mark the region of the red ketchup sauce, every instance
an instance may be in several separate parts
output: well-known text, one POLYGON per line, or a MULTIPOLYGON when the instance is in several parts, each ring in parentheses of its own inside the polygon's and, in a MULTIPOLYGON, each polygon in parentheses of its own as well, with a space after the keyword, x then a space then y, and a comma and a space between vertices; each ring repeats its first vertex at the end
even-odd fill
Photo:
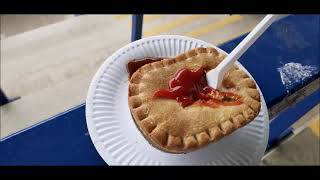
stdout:
POLYGON ((186 68, 183 68, 176 72, 174 76, 170 79, 168 84, 169 88, 167 89, 161 89, 156 91, 153 98, 158 98, 173 99, 177 101, 184 107, 191 105, 207 106, 215 108, 221 106, 233 106, 242 104, 241 96, 230 92, 222 92, 213 88, 209 87, 206 80, 206 73, 204 69, 200 67, 197 71, 192 71, 186 68))

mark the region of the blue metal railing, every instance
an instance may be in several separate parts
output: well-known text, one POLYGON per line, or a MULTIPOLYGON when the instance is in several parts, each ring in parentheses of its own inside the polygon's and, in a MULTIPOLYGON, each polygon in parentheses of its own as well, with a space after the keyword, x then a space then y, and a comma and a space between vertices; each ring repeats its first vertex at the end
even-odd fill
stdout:
POLYGON ((132 42, 137 40, 140 39, 141 39, 142 35, 143 18, 143 15, 141 14, 134 14, 136 15, 132 15, 132 29, 131 40, 132 42))

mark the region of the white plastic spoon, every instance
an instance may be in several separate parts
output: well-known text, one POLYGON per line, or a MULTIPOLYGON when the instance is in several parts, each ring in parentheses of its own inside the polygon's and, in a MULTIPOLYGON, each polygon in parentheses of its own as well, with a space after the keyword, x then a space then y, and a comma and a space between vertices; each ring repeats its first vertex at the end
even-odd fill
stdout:
POLYGON ((206 77, 207 77, 208 85, 216 89, 220 87, 224 76, 227 71, 231 68, 235 61, 239 59, 243 54, 260 36, 275 20, 279 18, 279 16, 277 15, 267 15, 241 42, 217 67, 207 72, 206 77))

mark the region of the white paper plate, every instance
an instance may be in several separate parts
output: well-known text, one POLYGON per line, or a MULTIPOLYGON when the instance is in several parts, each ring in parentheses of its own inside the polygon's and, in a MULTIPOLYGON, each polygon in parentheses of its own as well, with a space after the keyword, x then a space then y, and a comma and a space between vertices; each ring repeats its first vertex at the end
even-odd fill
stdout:
MULTIPOLYGON (((91 139, 98 152, 108 165, 259 165, 266 148, 269 130, 269 122, 268 113, 265 101, 259 88, 261 96, 262 104, 260 114, 249 124, 219 141, 199 150, 186 154, 172 154, 163 152, 150 145, 137 128, 131 116, 128 104, 128 74, 126 70, 126 65, 129 59, 148 57, 173 57, 184 52, 197 47, 213 47, 224 53, 225 52, 214 46, 203 41, 187 37, 172 35, 160 35, 146 38, 136 41, 125 46, 106 59, 95 75, 90 85, 86 102, 86 119, 91 139)), ((236 63, 240 68, 247 72, 245 68, 239 63, 236 63)))

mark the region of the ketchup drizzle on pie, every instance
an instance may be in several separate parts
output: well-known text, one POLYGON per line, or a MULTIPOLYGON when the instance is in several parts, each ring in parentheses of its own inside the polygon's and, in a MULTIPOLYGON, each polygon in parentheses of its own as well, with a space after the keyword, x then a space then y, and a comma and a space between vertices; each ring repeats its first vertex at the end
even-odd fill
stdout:
POLYGON ((195 105, 203 106, 207 106, 215 108, 221 105, 226 106, 233 106, 242 104, 241 98, 239 95, 229 92, 222 92, 213 88, 209 87, 206 80, 206 73, 204 69, 200 67, 197 71, 192 71, 186 68, 183 68, 176 72, 174 76, 169 82, 169 89, 161 89, 154 93, 154 98, 159 98, 174 99, 180 103, 184 107, 194 104, 195 105))

